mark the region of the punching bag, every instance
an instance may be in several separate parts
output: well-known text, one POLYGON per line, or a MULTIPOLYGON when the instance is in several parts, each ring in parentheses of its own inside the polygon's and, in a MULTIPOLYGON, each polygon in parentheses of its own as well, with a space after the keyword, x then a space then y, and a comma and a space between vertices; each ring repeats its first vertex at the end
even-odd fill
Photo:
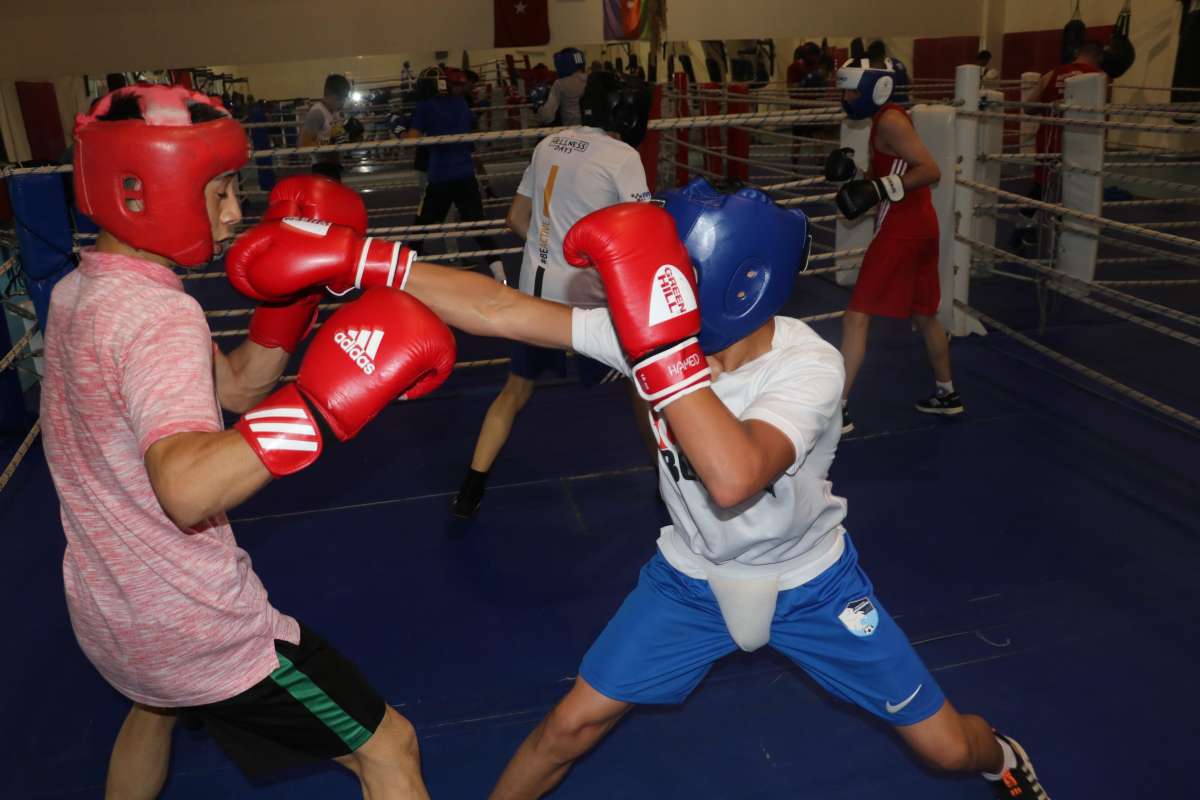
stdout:
POLYGON ((1185 87, 1181 89, 1174 89, 1171 94, 1171 103, 1187 103, 1200 101, 1200 91, 1195 91, 1200 85, 1200 4, 1195 0, 1181 0, 1183 6, 1181 20, 1180 35, 1172 82, 1174 87, 1185 87))
POLYGON ((1064 27, 1062 37, 1061 64, 1071 63, 1074 59, 1079 48, 1086 40, 1086 26, 1081 17, 1079 5, 1079 0, 1075 0, 1072 17, 1064 27))
POLYGON ((1115 80, 1125 74, 1135 61, 1136 53, 1130 37, 1131 19, 1131 11, 1130 0, 1126 1, 1119 14, 1110 40, 1104 45, 1101 62, 1101 67, 1111 80, 1115 80))

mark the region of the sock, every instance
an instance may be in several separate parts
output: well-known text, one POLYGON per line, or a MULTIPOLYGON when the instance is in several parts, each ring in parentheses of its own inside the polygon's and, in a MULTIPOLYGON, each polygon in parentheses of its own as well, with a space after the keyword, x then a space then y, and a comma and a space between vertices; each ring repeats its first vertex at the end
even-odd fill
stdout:
POLYGON ((500 260, 493 260, 489 265, 489 269, 496 280, 502 284, 506 284, 506 277, 503 265, 500 260))
POLYGON ((485 485, 489 474, 487 471, 478 471, 470 467, 459 491, 470 494, 481 492, 485 485))
POLYGON ((1015 753, 1009 744, 1001 738, 997 737, 997 741, 1002 749, 1004 756, 1004 761, 1000 773, 982 773, 984 778, 991 781, 1000 781, 1003 772, 1017 768, 1017 762, 1015 753))
POLYGON ((943 382, 935 381, 935 390, 937 396, 942 397, 954 393, 954 388, 953 381, 943 382))

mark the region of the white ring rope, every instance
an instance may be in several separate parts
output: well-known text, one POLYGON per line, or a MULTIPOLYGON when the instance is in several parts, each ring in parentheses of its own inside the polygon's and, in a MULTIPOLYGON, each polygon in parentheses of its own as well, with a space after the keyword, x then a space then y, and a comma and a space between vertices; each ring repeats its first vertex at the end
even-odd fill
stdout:
POLYGON ((1162 279, 1160 280, 1153 279, 1149 280, 1103 280, 1094 282, 1101 285, 1120 285, 1129 286, 1148 287, 1192 285, 1200 285, 1200 279, 1162 279))
POLYGON ((22 351, 29 345, 33 338, 38 332, 39 328, 35 325, 28 330, 0 360, 0 372, 2 372, 10 366, 19 356, 22 351))
POLYGON ((1036 200, 958 176, 955 180, 960 186, 1006 198, 1019 201, 1026 206, 1040 209, 1105 227, 1193 249, 1200 249, 1200 240, 1192 239, 1159 232, 1137 225, 1119 222, 1092 214, 1072 209, 1056 204, 1036 200))
MULTIPOLYGON (((503 130, 398 139, 394 138, 369 142, 278 148, 252 151, 249 155, 253 159, 283 155, 321 154, 359 150, 389 149, 432 145, 507 140, 539 139, 570 129, 563 126, 555 127, 503 130)), ((670 130, 693 128, 727 127, 731 125, 775 124, 790 123, 794 124, 839 122, 844 118, 841 113, 817 114, 799 111, 770 111, 688 117, 661 118, 648 121, 648 130, 670 130)), ((72 164, 26 168, 3 167, 0 171, 2 177, 35 174, 44 174, 73 171, 72 164)))
POLYGON ((1001 323, 988 315, 958 300, 954 300, 954 306, 984 324, 992 327, 1041 354, 1062 365, 1079 372, 1103 385, 1151 408, 1158 412, 1188 425, 1200 432, 1200 419, 1168 405, 1055 351, 1001 323))
POLYGON ((1200 346, 1200 338, 1188 335, 1087 298, 1086 293, 1091 292, 1111 297, 1122 302, 1189 325, 1200 326, 1200 318, 1172 308, 1148 301, 1106 286, 1096 284, 1061 273, 1039 262, 1014 255, 995 247, 964 236, 955 236, 956 240, 967 244, 976 249, 1027 267, 1046 277, 1051 281, 1068 285, 1076 288, 1068 289, 1050 284, 1050 288, 1071 298, 1106 311, 1118 317, 1196 346, 1200 346))
POLYGON ((25 456, 40 433, 40 417, 33 425, 17 449, 4 470, 0 475, 0 491, 3 491, 10 481, 25 456))
MULTIPOLYGON (((1071 118, 1039 117, 1038 121, 1043 124, 1065 127, 1085 127, 1118 130, 1148 131, 1181 134, 1195 134, 1196 130, 1192 126, 1182 125, 1158 125, 1145 123, 1129 123, 1071 118)), ((1014 115, 1001 113, 960 111, 959 116, 977 119, 986 119, 1015 121, 1014 115)))

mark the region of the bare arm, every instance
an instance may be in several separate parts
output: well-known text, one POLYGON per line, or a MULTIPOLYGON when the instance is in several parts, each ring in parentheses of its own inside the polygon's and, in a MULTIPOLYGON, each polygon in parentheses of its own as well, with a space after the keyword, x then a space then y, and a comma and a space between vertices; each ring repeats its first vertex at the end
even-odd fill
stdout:
POLYGON ((160 504, 169 518, 182 529, 189 529, 222 512, 237 506, 261 489, 272 476, 237 430, 227 430, 219 432, 183 432, 164 437, 149 447, 144 459, 151 483, 160 504))
POLYGON ((506 225, 523 240, 528 238, 528 230, 532 220, 532 198, 518 193, 514 196, 506 217, 506 225))
POLYGON ((909 165, 901 179, 906 192, 935 183, 940 179, 941 173, 934 159, 925 146, 913 126, 902 112, 884 113, 877 123, 876 134, 877 143, 885 152, 903 159, 909 165))
POLYGON ((673 402, 663 411, 672 435, 684 453, 715 503, 724 508, 736 506, 766 488, 796 460, 795 449, 786 435, 771 425, 759 420, 740 420, 732 414, 711 389, 705 388, 673 402))
POLYGON ((572 307, 530 296, 481 275, 452 268, 419 262, 411 268, 405 290, 424 303, 449 325, 471 334, 504 338, 541 346, 568 349, 572 340, 572 307))
POLYGON ((214 346, 214 371, 218 399, 222 408, 234 413, 244 413, 257 404, 273 390, 289 359, 289 354, 281 348, 268 348, 246 339, 236 348, 226 355, 214 346))

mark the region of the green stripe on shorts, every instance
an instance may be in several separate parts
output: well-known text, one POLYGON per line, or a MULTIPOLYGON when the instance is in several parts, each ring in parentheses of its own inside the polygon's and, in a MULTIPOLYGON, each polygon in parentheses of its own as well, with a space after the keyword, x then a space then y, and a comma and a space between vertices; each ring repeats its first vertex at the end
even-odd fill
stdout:
POLYGON ((372 733, 346 712, 320 687, 283 655, 276 653, 281 664, 270 676, 275 683, 285 690, 320 720, 344 742, 352 753, 368 741, 372 733))

